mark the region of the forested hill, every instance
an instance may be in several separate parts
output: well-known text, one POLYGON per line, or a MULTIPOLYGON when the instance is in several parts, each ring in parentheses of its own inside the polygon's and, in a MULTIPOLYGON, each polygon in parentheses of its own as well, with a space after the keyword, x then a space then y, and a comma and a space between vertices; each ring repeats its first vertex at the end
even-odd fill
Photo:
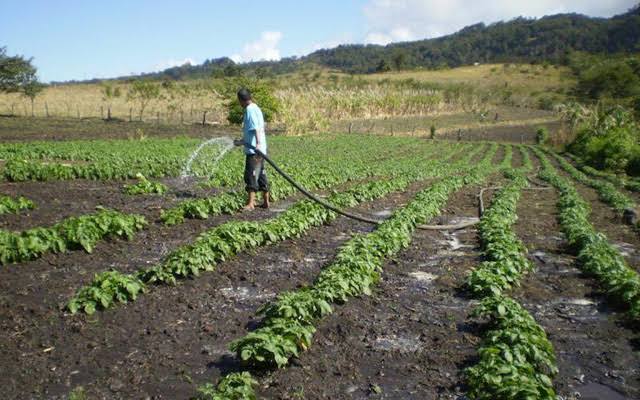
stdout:
POLYGON ((627 13, 607 19, 603 18, 592 18, 576 14, 563 14, 534 19, 520 18, 506 22, 500 22, 487 26, 482 23, 467 27, 456 33, 439 38, 380 46, 348 45, 326 50, 318 50, 305 58, 322 65, 352 72, 373 72, 378 69, 422 67, 431 68, 442 66, 457 66, 478 62, 485 63, 490 62, 543 61, 562 62, 567 53, 574 50, 595 53, 640 52, 640 8, 637 7, 627 13))
POLYGON ((453 67, 475 63, 548 61, 562 64, 570 51, 581 51, 596 53, 640 52, 640 6, 625 13, 611 18, 593 18, 577 14, 560 14, 536 19, 518 18, 513 20, 486 25, 482 23, 467 27, 453 34, 438 38, 380 46, 376 45, 343 45, 336 48, 319 50, 300 58, 293 57, 274 62, 257 62, 237 64, 227 57, 208 60, 200 65, 187 65, 170 68, 158 73, 144 74, 145 77, 164 79, 184 79, 214 76, 233 76, 247 70, 262 76, 290 72, 310 63, 354 73, 366 73, 396 69, 453 67))

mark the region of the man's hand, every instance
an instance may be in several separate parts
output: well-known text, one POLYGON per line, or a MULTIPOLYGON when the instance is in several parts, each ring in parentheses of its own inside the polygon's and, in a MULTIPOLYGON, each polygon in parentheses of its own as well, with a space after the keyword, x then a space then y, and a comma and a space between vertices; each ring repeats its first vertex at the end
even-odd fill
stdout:
POLYGON ((240 146, 244 145, 244 141, 241 139, 237 139, 233 141, 234 146, 240 146))

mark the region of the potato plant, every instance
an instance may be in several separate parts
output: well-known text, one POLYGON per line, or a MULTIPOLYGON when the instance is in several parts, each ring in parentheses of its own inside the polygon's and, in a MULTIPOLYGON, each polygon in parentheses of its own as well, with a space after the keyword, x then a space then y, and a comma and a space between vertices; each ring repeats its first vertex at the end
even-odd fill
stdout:
POLYGON ((15 199, 13 197, 4 195, 0 195, 0 215, 10 213, 14 214, 26 209, 31 209, 35 208, 35 204, 30 200, 24 197, 19 197, 15 199))
MULTIPOLYGON (((313 202, 306 200, 296 204, 277 217, 259 222, 229 222, 202 233, 195 242, 181 247, 172 252, 161 264, 138 271, 134 276, 146 284, 174 284, 180 279, 197 276, 202 272, 214 270, 217 264, 240 252, 299 236, 312 227, 321 225, 336 218, 337 214, 313 202)), ((347 191, 334 193, 326 200, 340 208, 352 207, 360 203, 378 198, 395 191, 402 191, 411 183, 427 176, 441 176, 459 171, 463 168, 468 168, 467 163, 474 155, 483 150, 484 146, 479 146, 467 153, 458 163, 450 164, 432 162, 432 168, 425 168, 424 162, 414 168, 413 173, 391 180, 378 180, 357 185, 347 191)), ((495 144, 487 154, 495 154, 495 144)), ((78 295, 70 301, 76 302, 78 295)), ((79 294, 85 289, 81 288, 79 294)))
POLYGON ((558 373, 553 348, 544 331, 527 311, 516 302, 505 296, 504 292, 518 285, 522 273, 532 270, 532 266, 526 256, 526 248, 516 235, 512 228, 517 219, 516 208, 522 189, 528 186, 524 173, 530 170, 530 160, 525 148, 520 147, 525 161, 519 170, 504 170, 509 182, 495 195, 490 207, 482 216, 479 231, 485 260, 472 272, 467 283, 474 296, 482 300, 481 304, 474 309, 473 316, 489 319, 478 353, 480 361, 466 370, 469 397, 476 400, 511 399, 541 399, 554 400, 556 396, 553 387, 552 378, 558 373))
POLYGON ((131 239, 136 232, 144 227, 147 223, 143 216, 132 214, 130 215, 107 209, 101 209, 94 214, 68 218, 50 227, 39 227, 20 232, 11 232, 0 229, 0 264, 6 264, 31 260, 39 257, 48 252, 53 252, 57 253, 77 249, 83 249, 88 252, 92 251, 96 243, 108 236, 117 236, 131 239))
POLYGON ((539 177, 554 186, 560 193, 560 198, 558 204, 560 210, 559 221, 569 243, 577 252, 579 266, 587 273, 594 277, 609 297, 628 310, 631 318, 636 319, 640 318, 640 275, 628 265, 620 251, 611 245, 605 235, 595 229, 590 220, 590 208, 588 204, 580 195, 570 181, 560 176, 541 150, 533 147, 533 150, 541 160, 542 168, 539 173, 539 177))
POLYGON ((167 186, 161 183, 157 182, 151 182, 143 175, 139 173, 135 175, 138 180, 138 183, 125 186, 124 192, 129 195, 152 194, 164 194, 167 190, 167 186))
POLYGON ((310 347, 317 320, 332 312, 331 304, 342 303, 355 296, 371 293, 371 288, 379 279, 380 270, 385 259, 394 255, 410 244, 412 234, 418 224, 424 223, 439 213, 440 208, 444 206, 450 194, 468 184, 481 182, 495 169, 491 165, 491 160, 498 148, 493 145, 476 168, 469 168, 461 175, 452 175, 442 179, 420 193, 407 205, 394 212, 392 216, 379 225, 374 232, 366 235, 358 235, 346 243, 340 250, 333 263, 322 271, 312 286, 279 295, 274 302, 264 307, 260 311, 265 317, 261 327, 231 343, 230 349, 236 353, 237 358, 251 365, 271 367, 285 367, 290 359, 310 347))

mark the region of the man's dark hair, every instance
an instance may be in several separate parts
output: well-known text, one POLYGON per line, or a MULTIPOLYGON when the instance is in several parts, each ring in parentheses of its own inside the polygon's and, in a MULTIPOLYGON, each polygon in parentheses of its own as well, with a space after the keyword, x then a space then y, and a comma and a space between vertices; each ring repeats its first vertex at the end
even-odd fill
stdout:
POLYGON ((250 91, 246 88, 242 88, 237 92, 237 96, 239 100, 244 101, 248 101, 252 99, 252 97, 250 91))

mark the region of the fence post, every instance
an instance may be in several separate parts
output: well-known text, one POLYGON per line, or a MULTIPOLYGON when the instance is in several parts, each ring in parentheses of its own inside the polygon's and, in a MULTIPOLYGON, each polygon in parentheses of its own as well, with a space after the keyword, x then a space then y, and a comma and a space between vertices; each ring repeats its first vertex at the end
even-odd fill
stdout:
POLYGON ((45 100, 45 115, 48 119, 49 115, 48 104, 45 100))
POLYGON ((352 121, 349 125, 349 131, 348 131, 350 135, 352 133, 353 123, 352 121))
POLYGON ((129 122, 132 122, 132 107, 130 107, 129 112, 129 122))
POLYGON ((111 120, 111 106, 108 106, 107 115, 107 119, 110 120, 111 120))
POLYGON ((157 124, 160 124, 160 113, 161 112, 157 111, 157 124))
POLYGON ((204 127, 206 123, 206 116, 207 112, 206 109, 203 113, 203 117, 202 124, 204 127))

